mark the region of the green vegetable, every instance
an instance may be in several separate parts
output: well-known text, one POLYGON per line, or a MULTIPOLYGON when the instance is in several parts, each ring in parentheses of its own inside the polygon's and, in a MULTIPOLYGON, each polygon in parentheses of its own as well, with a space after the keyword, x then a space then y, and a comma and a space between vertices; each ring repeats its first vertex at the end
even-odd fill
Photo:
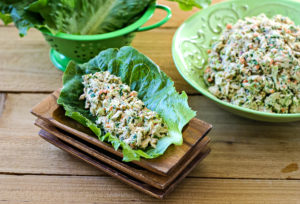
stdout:
POLYGON ((61 105, 66 109, 66 115, 76 120, 82 124, 88 127, 97 135, 100 140, 111 142, 115 149, 121 147, 124 156, 123 160, 126 161, 138 160, 142 157, 149 159, 161 156, 171 144, 182 145, 182 128, 195 116, 195 112, 190 109, 187 102, 187 96, 185 92, 178 94, 174 87, 174 83, 166 74, 161 71, 157 65, 148 58, 131 47, 124 47, 120 49, 110 49, 100 52, 100 54, 86 63, 78 65, 72 61, 68 66, 63 78, 64 85, 57 103, 61 105), (90 114, 90 112, 84 108, 84 101, 78 99, 83 92, 82 75, 89 73, 94 73, 100 71, 108 71, 112 74, 121 77, 122 81, 127 84, 134 90, 138 92, 138 96, 145 104, 148 108, 158 113, 164 120, 168 126, 169 130, 169 136, 159 139, 156 149, 150 148, 144 151, 131 149, 128 145, 121 141, 115 136, 110 134, 102 135, 101 128, 96 125, 96 118, 90 114))
POLYGON ((0 11, 0 20, 1 18, 3 22, 6 26, 7 25, 13 21, 10 15, 8 14, 2 14, 0 11))
POLYGON ((43 20, 42 18, 39 14, 26 10, 25 8, 33 2, 36 0, 15 0, 11 1, 7 0, 2 0, 4 1, 0 1, 0 19, 6 24, 10 24, 8 23, 14 22, 15 26, 18 28, 20 36, 23 36, 27 34, 28 29, 33 27, 40 28, 43 20))
MULTIPOLYGON (((117 30, 131 24, 139 18, 150 4, 156 0, 2 0, 0 3, 0 19, 6 24, 14 22, 21 36, 26 35, 28 29, 33 28, 41 29, 42 28, 49 30, 53 33, 60 32, 72 34, 88 35, 93 34, 101 34, 117 30)), ((208 6, 211 2, 211 0, 169 0, 178 2, 181 8, 185 10, 191 9, 193 6, 200 8, 208 6)))
POLYGON ((178 2, 181 9, 184 10, 190 10, 194 7, 201 8, 199 9, 205 8, 211 4, 211 0, 170 0, 168 1, 173 1, 178 2))
POLYGON ((132 23, 138 19, 153 0, 82 0, 38 0, 29 6, 28 10, 39 13, 44 18, 44 22, 52 32, 57 32, 57 31, 65 33, 86 35, 93 34, 100 34, 109 32, 120 29, 132 23))

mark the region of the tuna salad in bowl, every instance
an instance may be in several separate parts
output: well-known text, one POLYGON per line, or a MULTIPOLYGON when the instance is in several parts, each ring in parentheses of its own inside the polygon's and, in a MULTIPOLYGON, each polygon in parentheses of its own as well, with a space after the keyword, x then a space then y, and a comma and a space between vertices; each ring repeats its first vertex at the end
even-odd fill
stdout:
MULTIPOLYGON (((225 109, 238 115, 252 119, 271 122, 288 122, 300 120, 300 27, 293 17, 294 10, 288 6, 292 1, 280 1, 282 5, 267 0, 262 2, 255 1, 247 4, 246 1, 231 1, 232 5, 226 2, 211 7, 200 12, 186 21, 176 33, 173 42, 173 57, 179 71, 186 80, 204 95, 211 99, 225 109), (196 23, 196 19, 201 19, 205 19, 207 26, 201 26, 193 37, 186 30, 196 23), (236 10, 231 8, 243 6, 244 10, 236 10), (266 10, 257 8, 261 4, 266 10), (290 14, 291 18, 283 14, 290 14), (227 5, 230 9, 225 9, 227 5)), ((300 3, 293 2, 297 7, 300 11, 300 3)))
POLYGON ((204 79, 209 91, 218 98, 232 104, 259 111, 271 113, 300 113, 300 27, 295 25, 289 18, 279 15, 275 16, 271 19, 267 18, 263 13, 257 17, 247 18, 240 20, 234 25, 228 24, 225 30, 209 52, 209 63, 205 70, 204 79))

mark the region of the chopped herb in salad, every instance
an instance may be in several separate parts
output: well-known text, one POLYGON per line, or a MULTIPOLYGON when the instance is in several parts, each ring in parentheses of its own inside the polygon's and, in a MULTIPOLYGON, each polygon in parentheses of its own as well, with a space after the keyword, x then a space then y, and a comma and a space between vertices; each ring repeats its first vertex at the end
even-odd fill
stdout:
POLYGON ((85 108, 90 110, 91 114, 97 117, 96 124, 100 125, 105 134, 108 132, 118 137, 122 141, 129 145, 131 148, 138 149, 136 148, 144 149, 150 146, 155 149, 158 139, 168 135, 168 130, 167 125, 157 113, 148 109, 141 100, 137 97, 138 93, 135 91, 131 91, 129 86, 122 83, 121 78, 111 74, 107 71, 103 72, 98 72, 91 74, 83 75, 84 92, 80 97, 81 101, 85 99, 85 108))
POLYGON ((278 15, 270 19, 263 14, 256 17, 247 18, 240 20, 234 25, 228 24, 219 39, 209 51, 209 63, 204 74, 204 79, 210 92, 220 99, 231 103, 240 106, 260 111, 274 113, 300 113, 300 27, 295 25, 288 17, 278 15))

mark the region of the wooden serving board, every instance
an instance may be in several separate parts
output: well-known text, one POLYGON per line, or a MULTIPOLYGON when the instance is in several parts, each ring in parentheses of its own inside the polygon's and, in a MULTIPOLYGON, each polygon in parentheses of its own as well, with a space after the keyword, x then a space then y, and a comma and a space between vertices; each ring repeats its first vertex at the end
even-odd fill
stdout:
POLYGON ((98 160, 94 157, 90 156, 76 148, 66 143, 49 133, 43 130, 38 133, 42 138, 50 143, 63 150, 84 161, 90 164, 108 174, 116 178, 138 190, 156 198, 162 199, 168 194, 174 190, 175 186, 179 184, 191 171, 202 159, 206 157, 210 150, 206 148, 195 157, 194 159, 174 181, 167 188, 163 190, 157 189, 132 177, 121 171, 103 162, 98 160))
MULTIPOLYGON (((144 159, 140 159, 140 161, 133 161, 133 163, 137 165, 147 169, 155 173, 165 176, 169 174, 179 165, 187 158, 187 156, 192 150, 211 129, 212 127, 211 125, 195 118, 194 118, 186 126, 183 130, 183 144, 180 146, 171 145, 166 151, 165 154, 155 159, 148 160, 144 159)), ((57 104, 57 99, 60 93, 60 89, 51 94, 42 101, 32 109, 31 113, 45 121, 50 123, 55 126, 78 137, 83 140, 89 143, 99 147, 107 151, 120 157, 122 157, 122 154, 120 150, 116 151, 110 144, 100 141, 89 129, 80 124, 76 121, 70 118, 65 116, 65 112, 63 108, 57 104)))
POLYGON ((156 188, 160 189, 164 189, 168 187, 184 170, 197 156, 200 152, 204 150, 209 142, 209 138, 205 137, 198 145, 196 145, 188 156, 187 160, 184 160, 184 163, 180 164, 170 175, 166 176, 162 176, 151 172, 130 163, 122 162, 122 159, 109 152, 106 151, 94 145, 90 144, 63 131, 61 131, 54 126, 40 119, 36 119, 35 125, 36 125, 64 142, 77 148, 89 155, 129 175, 135 178, 156 188))

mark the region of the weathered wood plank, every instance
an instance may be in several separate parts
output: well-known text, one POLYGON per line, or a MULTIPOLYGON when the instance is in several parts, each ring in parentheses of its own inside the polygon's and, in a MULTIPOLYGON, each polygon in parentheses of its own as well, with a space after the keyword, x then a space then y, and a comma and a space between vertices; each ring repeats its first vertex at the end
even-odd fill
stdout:
POLYGON ((0 45, 1 43, 0 52, 0 91, 31 92, 50 91, 61 86, 61 79, 62 73, 54 68, 49 59, 49 47, 44 40, 42 36, 38 31, 34 30, 29 31, 28 37, 20 38, 15 27, 0 27, 0 45))
POLYGON ((70 155, 59 150, 55 147, 47 143, 38 136, 38 128, 33 125, 34 117, 29 112, 32 106, 37 103, 47 95, 40 94, 8 94, 4 111, 0 118, 0 153, 0 173, 43 174, 50 174, 91 175, 103 175, 103 173, 71 156, 70 155))
POLYGON ((202 120, 206 121, 213 124, 213 128, 209 135, 212 140, 211 144, 212 148, 211 154, 191 174, 195 176, 199 176, 204 175, 210 177, 245 178, 300 178, 300 170, 296 168, 290 168, 288 172, 283 170, 289 165, 293 164, 300 165, 300 122, 288 123, 270 123, 254 121, 246 119, 236 116, 221 109, 211 101, 202 96, 190 96, 189 104, 197 111, 197 117, 202 120))
MULTIPOLYGON (((61 80, 62 72, 55 69, 49 58, 49 47, 39 32, 35 30, 30 30, 27 37, 19 38, 16 28, 12 27, 0 27, 0 46, 0 91, 17 92, 52 92, 61 86, 61 80)), ((132 45, 148 56, 162 68, 175 82, 177 90, 185 90, 189 93, 197 93, 191 86, 189 86, 180 75, 175 67, 172 59, 171 50, 172 37, 176 29, 157 29, 151 31, 138 33, 132 45)))
POLYGON ((300 181, 260 180, 205 179, 193 178, 185 179, 180 186, 163 201, 152 198, 133 189, 113 178, 109 177, 61 176, 22 176, 0 175, 1 184, 0 187, 0 203, 42 203, 46 204, 63 203, 131 203, 135 202, 156 203, 237 203, 265 203, 298 203, 300 196, 299 191, 300 185, 300 181))
MULTIPOLYGON (((300 170, 296 168, 300 163, 299 155, 300 153, 300 128, 299 123, 276 124, 256 122, 240 118, 224 111, 220 109, 207 99, 202 96, 190 96, 190 104, 193 109, 198 111, 198 118, 214 124, 214 128, 209 135, 212 139, 211 146, 212 149, 211 154, 189 175, 194 177, 249 178, 257 178, 270 179, 287 178, 300 179, 300 170)), ((67 154, 38 138, 37 134, 38 128, 34 127, 34 117, 30 115, 29 110, 43 98, 47 95, 43 94, 8 94, 5 109, 0 119, 0 172, 47 174, 97 175, 101 173, 81 162, 73 158, 67 154)))

